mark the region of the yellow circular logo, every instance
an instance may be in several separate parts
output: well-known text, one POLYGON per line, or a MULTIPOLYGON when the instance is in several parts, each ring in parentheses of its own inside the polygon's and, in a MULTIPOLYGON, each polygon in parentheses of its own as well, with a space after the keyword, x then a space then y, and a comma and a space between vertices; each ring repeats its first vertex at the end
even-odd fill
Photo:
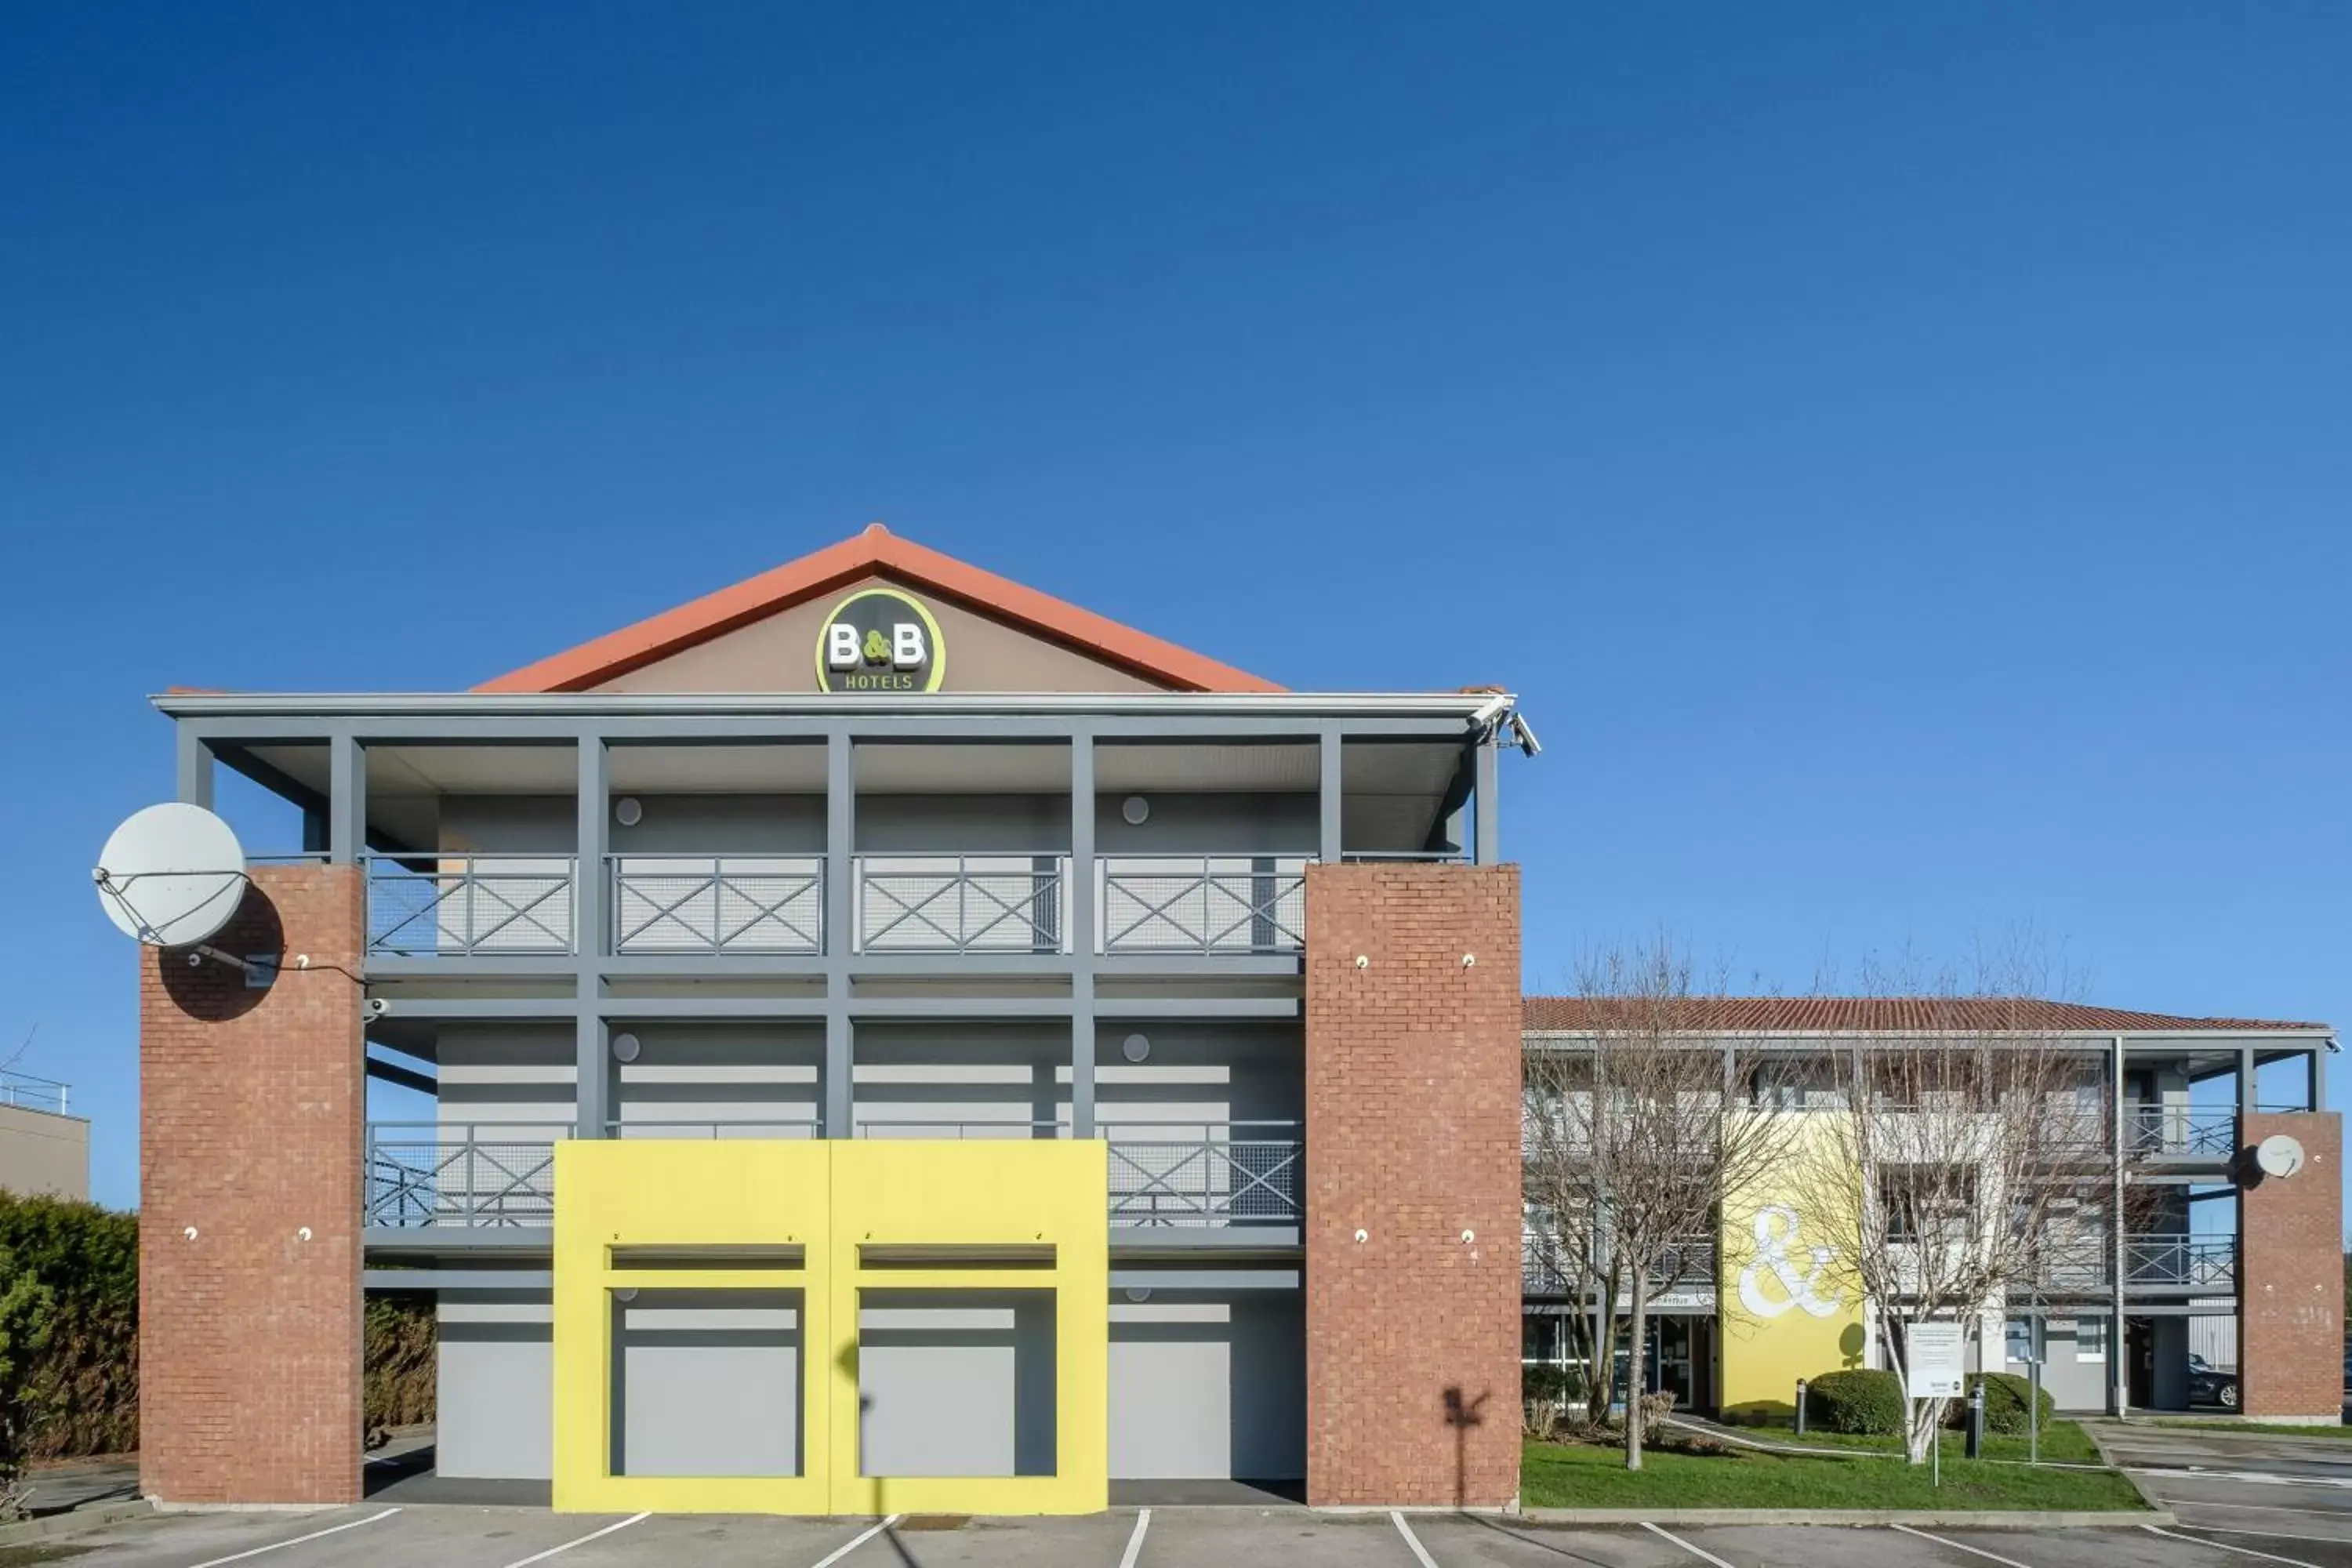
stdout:
POLYGON ((868 588, 848 595, 835 606, 820 627, 814 658, 820 689, 843 692, 927 692, 940 689, 946 665, 944 643, 938 624, 928 609, 913 597, 888 588, 868 588))

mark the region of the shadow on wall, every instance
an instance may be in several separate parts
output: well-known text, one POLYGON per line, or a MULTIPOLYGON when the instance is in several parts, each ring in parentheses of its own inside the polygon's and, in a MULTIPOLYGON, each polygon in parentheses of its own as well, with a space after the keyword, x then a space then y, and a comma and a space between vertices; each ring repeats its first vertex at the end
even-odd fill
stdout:
MULTIPOLYGON (((184 1014, 205 1023, 225 1023, 251 1012, 271 994, 272 984, 254 984, 256 976, 194 949, 156 950, 152 955, 162 987, 184 1014)), ((205 946, 247 962, 266 961, 268 967, 259 978, 272 980, 285 947, 283 925, 276 904, 258 888, 248 884, 238 910, 205 946)))
POLYGON ((1482 1392, 1475 1397, 1467 1397, 1459 1384, 1444 1389, 1443 1399, 1446 1424, 1454 1432, 1454 1506, 1458 1509, 1465 1507, 1467 1500, 1466 1477, 1466 1449, 1469 1432, 1486 1423, 1485 1408, 1491 1399, 1491 1392, 1482 1392))

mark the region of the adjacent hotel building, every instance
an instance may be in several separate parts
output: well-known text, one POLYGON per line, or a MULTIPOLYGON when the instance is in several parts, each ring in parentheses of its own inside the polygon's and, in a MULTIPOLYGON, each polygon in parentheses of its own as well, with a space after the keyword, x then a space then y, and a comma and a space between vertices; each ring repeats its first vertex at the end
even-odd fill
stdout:
MULTIPOLYGON (((1528 739, 1507 692, 1295 693, 900 539, 880 528, 463 693, 169 694, 181 798, 204 805, 230 769, 299 807, 302 840, 253 864, 247 904, 214 944, 246 965, 142 954, 143 1489, 170 1501, 340 1501, 360 1495, 362 1293, 429 1289, 439 1302, 439 1474, 541 1485, 559 1509, 1078 1512, 1171 1483, 1258 1482, 1325 1504, 1504 1506, 1517 1495, 1521 1365, 1558 1311, 1521 1206, 1520 1052, 1561 1022, 1520 996, 1519 868, 1501 860, 1497 760, 1528 739)), ((2292 1116, 2328 1174, 2245 1195, 2226 1286, 2200 1275, 2196 1297, 2244 1300, 2249 1352, 2332 1372, 2340 1314, 2294 1296, 2313 1247, 2335 1274, 2336 1121, 2298 1106, 2292 1116)), ((2233 1103, 2225 1132, 2189 1084, 2321 1037, 2105 1021, 2137 1107, 2183 1105, 2183 1178, 2208 1177, 2207 1145, 2252 1136, 2264 1106, 2233 1103)), ((1763 1340, 1715 1335, 1695 1291, 1664 1353, 1702 1406, 1763 1340)), ((2160 1348, 2179 1294, 2129 1279, 2041 1325, 2147 1322, 2160 1348)))

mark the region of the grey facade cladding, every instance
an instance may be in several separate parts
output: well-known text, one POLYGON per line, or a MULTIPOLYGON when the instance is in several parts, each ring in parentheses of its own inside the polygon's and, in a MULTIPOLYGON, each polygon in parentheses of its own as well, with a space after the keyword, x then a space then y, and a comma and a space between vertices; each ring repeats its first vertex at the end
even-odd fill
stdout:
MULTIPOLYGON (((1110 1438, 1118 1475, 1296 1480, 1305 1473, 1304 1319, 1296 1220, 1236 1228, 1193 1209, 1296 1182, 1274 1145, 1244 1175, 1191 1162, 1182 1142, 1295 1139, 1305 1110, 1298 958, 1250 923, 1227 951, 1097 951, 1106 884, 1126 857, 1217 857, 1258 898, 1270 865, 1361 852, 1496 855, 1488 697, 1271 698, 1107 694, 1078 698, 551 698, 165 700, 181 726, 183 795, 208 799, 212 764, 318 769, 306 796, 312 841, 339 861, 405 847, 412 877, 464 855, 579 865, 562 950, 451 956, 429 922, 417 953, 371 955, 370 991, 391 1005, 377 1047, 434 1073, 440 1135, 501 1135, 494 1170, 536 1180, 530 1148, 567 1136, 893 1136, 950 1124, 958 1134, 1110 1135, 1115 1141, 1110 1438), (1060 951, 898 954, 859 947, 858 857, 994 854, 1067 857, 1060 951), (811 951, 761 955, 611 949, 616 877, 631 857, 803 857, 823 875, 810 903, 824 930, 811 951), (790 749, 794 788, 743 788, 714 765, 710 788, 639 785, 642 747, 697 755, 761 744, 790 749), (400 748, 488 746, 538 771, 421 793, 400 748), (1059 757, 1046 787, 959 778, 960 759, 1024 741, 1059 757), (368 799, 397 802, 403 837, 388 847, 368 799), (1171 1166, 1201 1190, 1176 1197, 1153 1188, 1171 1166), (909 757, 928 746, 938 775, 908 784, 909 757)), ((898 1474, 1015 1474, 1052 1468, 1052 1315, 1044 1301, 868 1302, 861 1319, 866 1469, 898 1474)), ((613 1466, 617 1473, 784 1473, 805 1461, 793 1417, 804 1380, 796 1304, 650 1298, 616 1310, 613 1466)), ((441 1291, 443 1474, 543 1479, 551 1468, 551 1313, 545 1288, 441 1291)), ((373 1257, 480 1276, 483 1259, 543 1268, 550 1194, 491 1228, 442 1224, 369 1231, 373 1257)))

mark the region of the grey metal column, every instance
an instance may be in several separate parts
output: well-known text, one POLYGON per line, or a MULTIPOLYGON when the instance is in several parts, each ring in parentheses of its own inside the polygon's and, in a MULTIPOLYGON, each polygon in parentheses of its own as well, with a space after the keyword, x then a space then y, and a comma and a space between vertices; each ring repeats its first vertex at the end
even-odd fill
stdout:
POLYGON ((573 947, 577 1004, 575 1064, 576 1136, 586 1138, 604 1137, 611 1116, 613 1068, 607 1043, 607 1023, 601 1011, 601 965, 608 928, 605 856, 609 816, 609 749, 602 735, 587 735, 578 743, 574 883, 573 947))
POLYGON ((1499 859, 1499 808, 1497 781, 1497 747, 1483 741, 1475 746, 1475 860, 1479 865, 1494 864, 1499 859))
POLYGON ((345 732, 331 740, 329 856, 337 864, 357 864, 366 847, 366 761, 364 748, 356 738, 345 732))
POLYGON ((854 1037, 850 1012, 850 967, 855 947, 855 784, 853 742, 847 731, 835 731, 827 736, 826 850, 824 935, 826 973, 825 1041, 824 1072, 824 1133, 831 1139, 852 1135, 854 1037))
POLYGON ((2256 1090, 2257 1064, 2254 1048, 2242 1047, 2239 1054, 2240 1064, 2238 1073, 2238 1110, 2241 1116, 2252 1114, 2258 1108, 2256 1090))
POLYGON ((2308 1110, 2315 1112, 2326 1110, 2325 1066, 2325 1047, 2312 1049, 2307 1057, 2308 1110))
POLYGON ((179 801, 210 809, 214 803, 215 760, 211 748, 192 730, 184 724, 176 727, 176 797, 179 801))
POLYGON ((2111 1216, 2112 1242, 2111 1319, 2108 1347, 2107 1414, 2119 1416, 2125 1413, 2126 1390, 2126 1334, 2125 1139, 2126 1128, 2124 1037, 2116 1034, 2111 1041, 2111 1088, 2113 1131, 2111 1216))
POLYGON ((1319 736, 1319 857, 1324 862, 1337 864, 1343 858, 1343 808, 1342 734, 1337 728, 1325 728, 1319 736))
POLYGON ((1083 730, 1072 736, 1070 743, 1071 805, 1070 860, 1066 927, 1071 947, 1071 996, 1072 1121, 1074 1138, 1092 1138, 1096 1132, 1096 1054, 1095 978, 1097 915, 1095 910, 1096 865, 1096 811, 1094 741, 1091 732, 1083 730))

